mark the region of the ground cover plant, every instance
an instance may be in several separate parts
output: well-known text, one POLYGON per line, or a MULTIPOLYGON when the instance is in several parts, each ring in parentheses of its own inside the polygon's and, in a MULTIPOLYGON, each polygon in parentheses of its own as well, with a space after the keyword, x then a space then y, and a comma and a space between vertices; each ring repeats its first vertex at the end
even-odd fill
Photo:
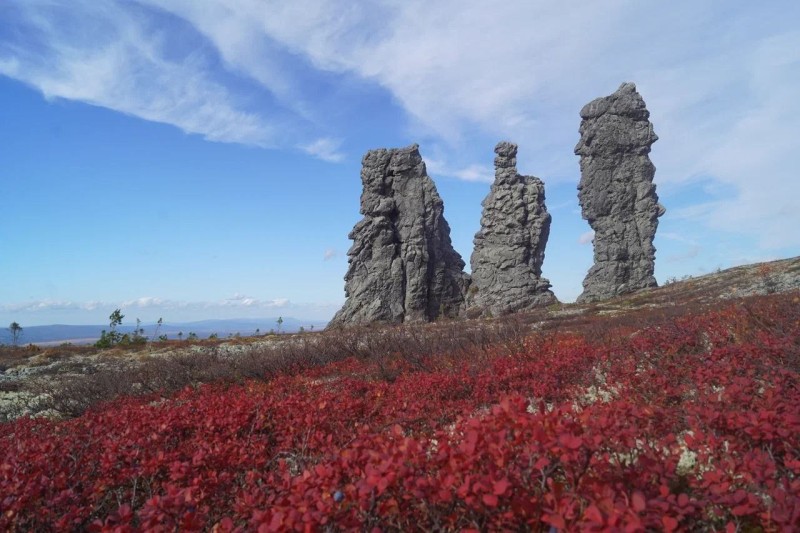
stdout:
POLYGON ((176 531, 457 530, 668 530, 787 531, 800 529, 800 295, 791 293, 738 301, 716 310, 642 319, 590 321, 575 329, 497 335, 475 349, 410 349, 408 344, 379 341, 381 334, 373 334, 371 347, 355 338, 351 351, 277 366, 268 375, 187 386, 176 392, 119 397, 67 420, 23 419, 0 425, 0 530, 176 531))

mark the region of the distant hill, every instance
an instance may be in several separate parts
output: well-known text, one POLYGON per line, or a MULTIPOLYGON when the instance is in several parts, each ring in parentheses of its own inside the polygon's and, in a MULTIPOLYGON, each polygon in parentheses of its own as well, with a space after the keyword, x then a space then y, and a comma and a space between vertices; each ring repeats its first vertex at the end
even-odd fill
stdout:
MULTIPOLYGON (((244 336, 252 336, 258 329, 260 334, 265 334, 271 331, 278 331, 277 317, 258 319, 216 319, 179 323, 163 324, 158 330, 158 335, 166 335, 170 339, 177 339, 180 332, 185 339, 190 333, 195 333, 200 339, 216 333, 220 338, 239 333, 244 336)), ((95 342, 100 336, 102 330, 109 330, 108 325, 70 325, 57 324, 51 325, 24 327, 19 343, 24 344, 50 344, 68 342, 75 344, 89 344, 95 342)), ((290 317, 284 317, 280 328, 280 332, 291 333, 299 331, 301 327, 307 330, 318 330, 326 327, 327 321, 297 319, 290 317)), ((141 324, 146 338, 154 337, 156 333, 156 324, 141 324)), ((117 330, 123 333, 132 333, 136 325, 122 325, 117 330)), ((2 338, 5 343, 8 339, 2 338)))

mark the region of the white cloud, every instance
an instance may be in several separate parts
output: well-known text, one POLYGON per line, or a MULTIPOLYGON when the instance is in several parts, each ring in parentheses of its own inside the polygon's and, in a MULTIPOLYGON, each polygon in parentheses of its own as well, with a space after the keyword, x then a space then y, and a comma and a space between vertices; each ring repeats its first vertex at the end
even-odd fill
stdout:
POLYGON ((69 310, 82 311, 94 311, 100 309, 120 309, 124 311, 131 309, 193 310, 234 307, 268 309, 284 308, 292 304, 288 298, 260 299, 240 294, 236 294, 229 298, 213 301, 192 301, 174 300, 155 297, 141 297, 128 300, 103 302, 99 301, 76 302, 67 300, 39 300, 17 303, 4 304, 0 307, 0 311, 8 313, 22 312, 29 313, 69 310))
MULTIPOLYGON (((592 98, 614 91, 621 81, 635 81, 647 102, 659 138, 651 156, 657 167, 656 182, 679 187, 700 179, 726 185, 733 197, 713 198, 690 211, 670 208, 667 218, 681 214, 716 231, 730 230, 756 237, 765 249, 800 245, 799 184, 791 157, 800 150, 800 137, 792 130, 800 120, 800 32, 791 24, 800 14, 798 2, 741 3, 734 7, 721 0, 645 3, 629 0, 583 3, 581 7, 542 0, 509 0, 503 3, 456 0, 427 1, 263 0, 137 0, 136 16, 124 3, 79 0, 60 10, 57 2, 10 3, 26 15, 29 34, 43 37, 38 50, 0 46, 0 72, 37 87, 48 96, 80 100, 179 127, 212 140, 268 145, 274 141, 275 120, 243 111, 221 73, 212 73, 204 56, 186 53, 176 58, 163 46, 169 36, 146 23, 154 7, 182 20, 216 51, 226 71, 256 81, 295 115, 293 120, 319 122, 299 95, 307 80, 296 78, 293 66, 359 78, 385 90, 407 112, 413 137, 445 145, 438 163, 428 160, 432 172, 465 180, 492 182, 489 154, 474 147, 490 139, 509 138, 521 145, 520 167, 550 183, 578 180, 577 158, 571 153, 577 139, 578 109, 592 98), (57 10, 71 25, 47 15, 57 10)), ((328 161, 341 161, 338 141, 323 137, 301 146, 307 153, 328 161)))
POLYGON ((578 243, 582 245, 591 244, 594 238, 595 234, 594 230, 590 230, 580 235, 578 239, 578 243))
POLYGON ((241 294, 237 293, 231 297, 220 302, 206 302, 204 305, 208 307, 216 305, 235 306, 243 306, 248 307, 253 305, 256 301, 255 299, 241 294))
MULTIPOLYGON (((585 5, 579 10, 553 7, 549 2, 468 3, 452 0, 433 3, 417 0, 398 2, 355 4, 343 1, 316 0, 299 3, 267 2, 258 19, 267 35, 306 55, 319 68, 337 71, 350 71, 376 81, 390 90, 411 115, 445 137, 458 136, 460 128, 470 122, 478 122, 495 130, 530 125, 535 119, 528 111, 530 98, 558 77, 565 76, 560 60, 584 56, 587 65, 603 51, 582 47, 589 38, 621 27, 624 10, 597 4, 585 5)), ((250 6, 254 2, 242 1, 239 6, 250 6)), ((619 8, 629 2, 615 2, 619 8)))
POLYGON ((34 312, 52 310, 58 310, 81 309, 82 305, 69 301, 47 300, 39 300, 19 303, 3 304, 0 308, 5 312, 34 312))
POLYGON ((288 61, 296 61, 298 58, 288 58, 278 49, 281 45, 275 42, 263 29, 261 21, 265 16, 271 16, 269 6, 259 0, 215 0, 199 2, 195 0, 135 0, 140 4, 154 7, 186 20, 201 34, 213 44, 229 69, 252 78, 268 89, 284 103, 302 115, 307 114, 302 105, 296 98, 296 83, 290 78, 288 61))
POLYGON ((173 125, 190 134, 198 134, 212 141, 268 146, 272 145, 274 133, 260 117, 236 107, 234 95, 222 84, 213 80, 200 56, 190 53, 175 58, 175 49, 166 47, 167 33, 150 27, 143 15, 115 2, 78 0, 66 6, 53 2, 11 3, 22 14, 18 20, 29 42, 24 45, 0 42, 0 74, 22 81, 38 89, 49 99, 63 98, 108 108, 148 120, 173 125))
POLYGON ((726 196, 681 208, 667 215, 699 222, 712 229, 754 235, 765 249, 800 246, 800 235, 793 229, 800 226, 800 185, 793 165, 788 164, 787 156, 800 150, 800 141, 792 126, 800 121, 800 102, 796 97, 800 82, 800 32, 794 31, 764 38, 741 47, 726 67, 704 62, 696 66, 706 70, 705 76, 688 77, 690 94, 657 100, 651 107, 659 115, 652 117, 661 140, 653 147, 658 168, 656 180, 682 182, 710 176, 716 184, 734 192, 726 196), (696 79, 709 79, 706 87, 694 87, 696 79))
MULTIPOLYGON (((332 302, 328 301, 294 303, 285 298, 261 299, 244 297, 237 302, 227 299, 216 301, 191 301, 162 299, 162 305, 140 306, 134 305, 126 306, 127 301, 85 302, 44 300, 0 305, 0 317, 5 325, 15 320, 24 327, 51 324, 107 324, 109 313, 115 309, 120 309, 125 316, 124 323, 129 325, 139 318, 146 322, 153 322, 162 317, 169 323, 210 319, 261 318, 279 315, 301 319, 325 321, 330 319, 341 306, 341 301, 332 302)), ((131 299, 135 302, 140 299, 131 299)))
MULTIPOLYGON (((527 148, 523 168, 533 168, 548 180, 575 180, 578 164, 571 151, 577 139, 578 109, 591 98, 612 92, 621 81, 636 81, 649 106, 660 139, 652 155, 658 168, 657 183, 686 183, 701 175, 731 186, 736 193, 734 198, 708 204, 701 222, 721 231, 732 227, 756 237, 764 247, 800 246, 800 233, 791 230, 800 224, 800 187, 788 158, 800 148, 800 138, 790 130, 800 121, 800 101, 795 97, 800 83, 800 34, 786 22, 799 12, 796 3, 730 8, 724 2, 644 4, 628 0, 584 4, 579 10, 570 5, 541 1, 510 1, 499 4, 449 0, 433 3, 415 0, 353 6, 351 2, 320 0, 301 3, 269 2, 260 17, 263 31, 324 69, 357 74, 386 88, 416 121, 418 134, 430 133, 456 147, 469 131, 511 138, 527 148)), ((475 162, 442 171, 431 164, 432 170, 463 179, 489 181, 492 174, 475 162)))
POLYGON ((131 308, 129 307, 142 308, 161 307, 165 306, 168 302, 160 298, 154 297, 141 297, 136 299, 123 302, 120 306, 122 308, 131 308))
POLYGON ((283 298, 264 300, 236 293, 233 297, 219 301, 198 303, 194 305, 202 305, 207 308, 220 307, 238 307, 257 308, 270 309, 287 307, 290 303, 289 299, 283 298))
POLYGON ((453 168, 441 160, 437 159, 425 158, 426 167, 429 174, 438 175, 457 178, 466 181, 492 183, 494 180, 494 170, 486 165, 473 164, 462 168, 453 168))
POLYGON ((100 308, 104 306, 103 302, 96 301, 92 300, 93 301, 89 301, 82 304, 82 309, 89 311, 93 311, 100 308))
POLYGON ((302 145, 301 149, 308 154, 324 161, 335 163, 343 161, 344 155, 340 150, 342 142, 340 139, 333 139, 325 137, 320 138, 309 144, 302 145))
POLYGON ((334 258, 338 257, 339 253, 338 251, 332 248, 329 248, 325 250, 323 258, 324 261, 328 261, 334 258))

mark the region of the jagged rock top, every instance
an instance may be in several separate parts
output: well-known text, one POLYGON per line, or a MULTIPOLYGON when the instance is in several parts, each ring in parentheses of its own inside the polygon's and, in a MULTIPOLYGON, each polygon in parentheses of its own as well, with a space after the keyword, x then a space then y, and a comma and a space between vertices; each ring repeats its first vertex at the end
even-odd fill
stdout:
POLYGON ((588 103, 581 109, 580 113, 581 119, 589 119, 596 118, 607 113, 614 115, 627 116, 635 120, 649 120, 649 112, 643 99, 638 92, 635 84, 630 82, 626 82, 621 84, 617 91, 611 95, 597 98, 588 103))
POLYGON ((642 155, 650 153, 651 145, 658 139, 649 120, 650 114, 641 95, 637 91, 634 83, 623 83, 617 91, 611 95, 595 99, 582 108, 580 115, 583 120, 580 128, 581 138, 575 149, 575 155, 586 156, 600 155, 607 157, 616 154, 635 154, 642 155))
POLYGON ((506 141, 501 141, 495 147, 494 151, 496 155, 494 160, 495 172, 495 181, 517 181, 522 177, 517 173, 516 162, 516 156, 519 148, 516 144, 506 141))

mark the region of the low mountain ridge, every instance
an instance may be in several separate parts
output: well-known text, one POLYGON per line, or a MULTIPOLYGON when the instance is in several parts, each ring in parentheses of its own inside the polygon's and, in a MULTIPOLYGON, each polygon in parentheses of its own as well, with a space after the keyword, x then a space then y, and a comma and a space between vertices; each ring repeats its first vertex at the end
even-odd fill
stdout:
MULTIPOLYGON (((153 323, 140 325, 144 330, 143 336, 150 339, 164 334, 171 339, 177 339, 180 332, 184 338, 190 333, 195 333, 198 337, 206 338, 213 333, 221 337, 238 334, 246 336, 252 335, 258 330, 263 335, 271 330, 292 333, 300 330, 321 329, 326 325, 326 321, 299 319, 283 316, 281 325, 277 324, 278 316, 259 319, 215 319, 176 323, 165 323, 159 326, 153 323)), ((45 345, 66 342, 74 344, 90 344, 99 339, 101 331, 110 329, 108 325, 73 325, 55 324, 49 325, 23 327, 20 344, 38 344, 45 345)), ((127 324, 117 327, 118 332, 132 334, 136 326, 127 324)))

